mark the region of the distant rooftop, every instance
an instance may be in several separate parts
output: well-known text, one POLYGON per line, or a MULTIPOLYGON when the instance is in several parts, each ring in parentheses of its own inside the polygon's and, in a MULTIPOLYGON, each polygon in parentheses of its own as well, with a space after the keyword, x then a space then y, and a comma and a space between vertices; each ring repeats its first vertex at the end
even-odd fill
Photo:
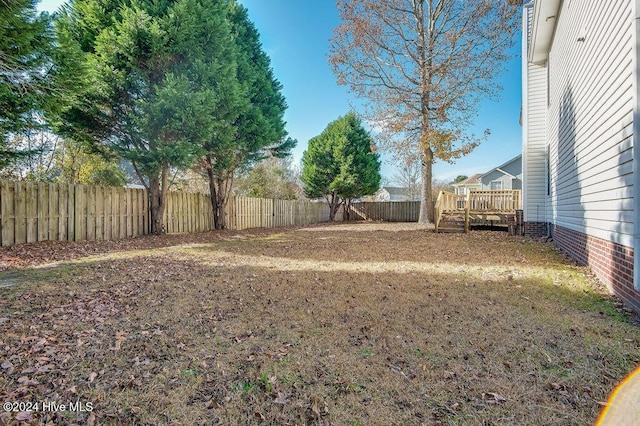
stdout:
POLYGON ((407 196, 409 192, 408 188, 398 187, 387 186, 383 186, 382 189, 387 191, 390 195, 407 196))
POLYGON ((484 175, 481 173, 477 173, 466 179, 457 183, 452 184, 452 186, 460 186, 476 184, 480 184, 480 178, 484 175))

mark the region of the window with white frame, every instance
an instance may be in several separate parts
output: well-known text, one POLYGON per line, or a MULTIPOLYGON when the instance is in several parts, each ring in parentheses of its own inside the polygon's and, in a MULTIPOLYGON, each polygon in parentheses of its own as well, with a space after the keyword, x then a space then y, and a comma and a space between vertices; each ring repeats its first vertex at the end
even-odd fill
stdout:
POLYGON ((503 188, 503 182, 499 180, 495 180, 490 182, 490 189, 493 190, 502 190, 503 188))

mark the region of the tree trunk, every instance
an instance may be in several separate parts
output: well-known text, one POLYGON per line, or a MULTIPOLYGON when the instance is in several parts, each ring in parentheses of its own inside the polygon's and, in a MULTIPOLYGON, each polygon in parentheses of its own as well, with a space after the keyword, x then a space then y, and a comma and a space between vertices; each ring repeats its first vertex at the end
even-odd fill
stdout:
POLYGON ((421 224, 429 224, 433 222, 432 211, 433 196, 432 191, 432 177, 433 155, 432 149, 426 146, 421 154, 422 166, 421 170, 422 177, 421 200, 419 219, 418 222, 421 224))
POLYGON ((226 209, 233 181, 232 177, 228 178, 221 177, 216 175, 211 165, 210 159, 207 158, 208 165, 207 170, 209 184, 211 205, 214 222, 214 228, 220 230, 227 229, 227 220, 226 209))
POLYGON ((226 229, 227 225, 226 216, 226 207, 228 199, 227 194, 227 182, 222 178, 215 176, 212 168, 208 168, 207 171, 209 180, 210 196, 212 211, 214 222, 214 228, 218 230, 226 229))
POLYGON ((216 180, 218 185, 217 198, 218 215, 217 222, 219 227, 215 229, 227 229, 227 219, 226 210, 228 199, 229 188, 231 185, 228 179, 220 178, 220 177, 216 180))
POLYGON ((208 167, 207 170, 208 180, 210 192, 210 200, 212 209, 212 213, 214 221, 214 229, 221 229, 219 221, 219 216, 220 218, 217 199, 217 191, 215 183, 215 178, 214 173, 211 167, 208 167))
POLYGON ((351 200, 352 199, 348 198, 344 200, 343 209, 343 221, 348 221, 350 220, 350 216, 351 200))
POLYGON ((163 217, 166 204, 168 172, 168 165, 163 165, 160 175, 149 177, 149 190, 151 219, 151 233, 158 235, 166 232, 163 221, 163 217))
POLYGON ((330 222, 331 222, 335 221, 335 217, 338 210, 338 209, 342 203, 341 203, 339 198, 335 193, 331 193, 331 197, 327 199, 330 208, 329 217, 330 222))
POLYGON ((418 32, 419 36, 418 47, 420 58, 421 92, 421 132, 420 136, 421 170, 422 184, 420 201, 421 200, 420 212, 418 222, 421 224, 428 224, 432 223, 432 179, 433 151, 431 147, 431 138, 430 113, 429 108, 431 99, 430 94, 432 78, 432 66, 434 46, 434 28, 435 22, 433 18, 432 8, 430 3, 427 15, 429 25, 425 26, 425 14, 423 2, 418 2, 415 12, 417 16, 421 18, 418 21, 418 32))

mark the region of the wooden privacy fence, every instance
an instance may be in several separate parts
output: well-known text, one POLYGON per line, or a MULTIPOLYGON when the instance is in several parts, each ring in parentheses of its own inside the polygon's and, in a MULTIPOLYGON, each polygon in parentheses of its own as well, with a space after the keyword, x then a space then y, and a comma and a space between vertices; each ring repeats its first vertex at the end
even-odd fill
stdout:
MULTIPOLYGON (((0 245, 4 246, 50 240, 56 241, 111 240, 144 235, 150 233, 150 218, 148 194, 145 189, 100 187, 84 185, 0 181, 0 245)), ((292 200, 280 200, 231 197, 227 209, 227 228, 237 230, 255 227, 273 227, 310 224, 329 221, 329 208, 326 203, 292 200)), ((209 194, 170 191, 167 195, 167 203, 163 218, 166 232, 171 233, 205 232, 213 229, 213 218, 209 194)))
MULTIPOLYGON (((150 216, 148 195, 146 189, 100 187, 84 185, 0 181, 0 244, 4 246, 48 240, 69 241, 92 240, 112 240, 144 235, 150 233, 150 216)), ((237 230, 258 227, 274 227, 304 225, 329 221, 329 206, 324 202, 264 199, 241 197, 230 197, 227 208, 227 228, 237 230)), ((213 219, 209 194, 172 191, 167 194, 167 203, 163 218, 166 232, 171 233, 205 232, 213 229, 213 219)), ((420 202, 369 202, 352 204, 352 218, 357 219, 393 221, 418 221, 420 202)))
MULTIPOLYGON (((234 230, 262 227, 276 227, 302 225, 329 221, 329 208, 327 204, 300 200, 284 200, 243 197, 230 197, 227 206, 227 228, 234 230)), ((214 229, 212 210, 210 198, 208 194, 173 191, 168 193, 164 219, 165 228, 167 233, 180 233, 203 232, 214 229)))
POLYGON ((149 229, 148 197, 146 191, 141 189, 111 188, 82 185, 1 181, 0 186, 0 237, 2 246, 48 240, 100 240, 117 239, 142 235, 148 233, 149 229))
POLYGON ((405 201, 403 202, 364 202, 351 204, 351 218, 357 220, 379 220, 393 222, 417 222, 419 217, 420 207, 420 201, 405 201))
POLYGON ((179 191, 169 191, 167 194, 167 202, 164 213, 163 220, 166 233, 184 233, 205 232, 213 229, 213 218, 211 202, 209 194, 197 193, 190 193, 179 191))
POLYGON ((326 203, 297 200, 282 200, 241 197, 232 197, 227 207, 227 228, 237 230, 259 227, 274 227, 304 225, 321 222, 327 222, 329 218, 329 207, 326 203))

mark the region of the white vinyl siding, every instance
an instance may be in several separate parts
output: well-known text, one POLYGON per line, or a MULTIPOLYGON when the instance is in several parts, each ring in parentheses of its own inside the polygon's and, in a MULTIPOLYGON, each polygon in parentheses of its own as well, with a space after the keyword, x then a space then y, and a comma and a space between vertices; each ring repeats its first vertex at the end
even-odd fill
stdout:
MULTIPOLYGON (((551 197, 547 209, 549 222, 597 237, 632 246, 633 224, 633 198, 632 125, 633 121, 632 0, 611 0, 605 3, 588 0, 573 0, 562 4, 548 60, 549 74, 549 104, 546 114, 546 138, 549 145, 551 197), (585 35, 585 41, 577 41, 581 32, 585 35)), ((546 192, 544 174, 539 187, 546 192)), ((544 173, 544 149, 540 156, 543 166, 540 171, 544 173)), ((530 199, 533 187, 527 195, 530 199)), ((528 198, 527 207, 532 207, 528 198)))
MULTIPOLYGON (((524 60, 523 69, 524 76, 523 93, 523 155, 522 159, 523 181, 523 198, 524 220, 528 222, 546 222, 546 212, 545 208, 547 196, 546 149, 546 132, 547 86, 547 71, 546 67, 528 63, 527 40, 523 40, 523 55, 524 60)), ((522 34, 530 34, 532 14, 532 8, 527 8, 524 13, 528 26, 522 34)))

